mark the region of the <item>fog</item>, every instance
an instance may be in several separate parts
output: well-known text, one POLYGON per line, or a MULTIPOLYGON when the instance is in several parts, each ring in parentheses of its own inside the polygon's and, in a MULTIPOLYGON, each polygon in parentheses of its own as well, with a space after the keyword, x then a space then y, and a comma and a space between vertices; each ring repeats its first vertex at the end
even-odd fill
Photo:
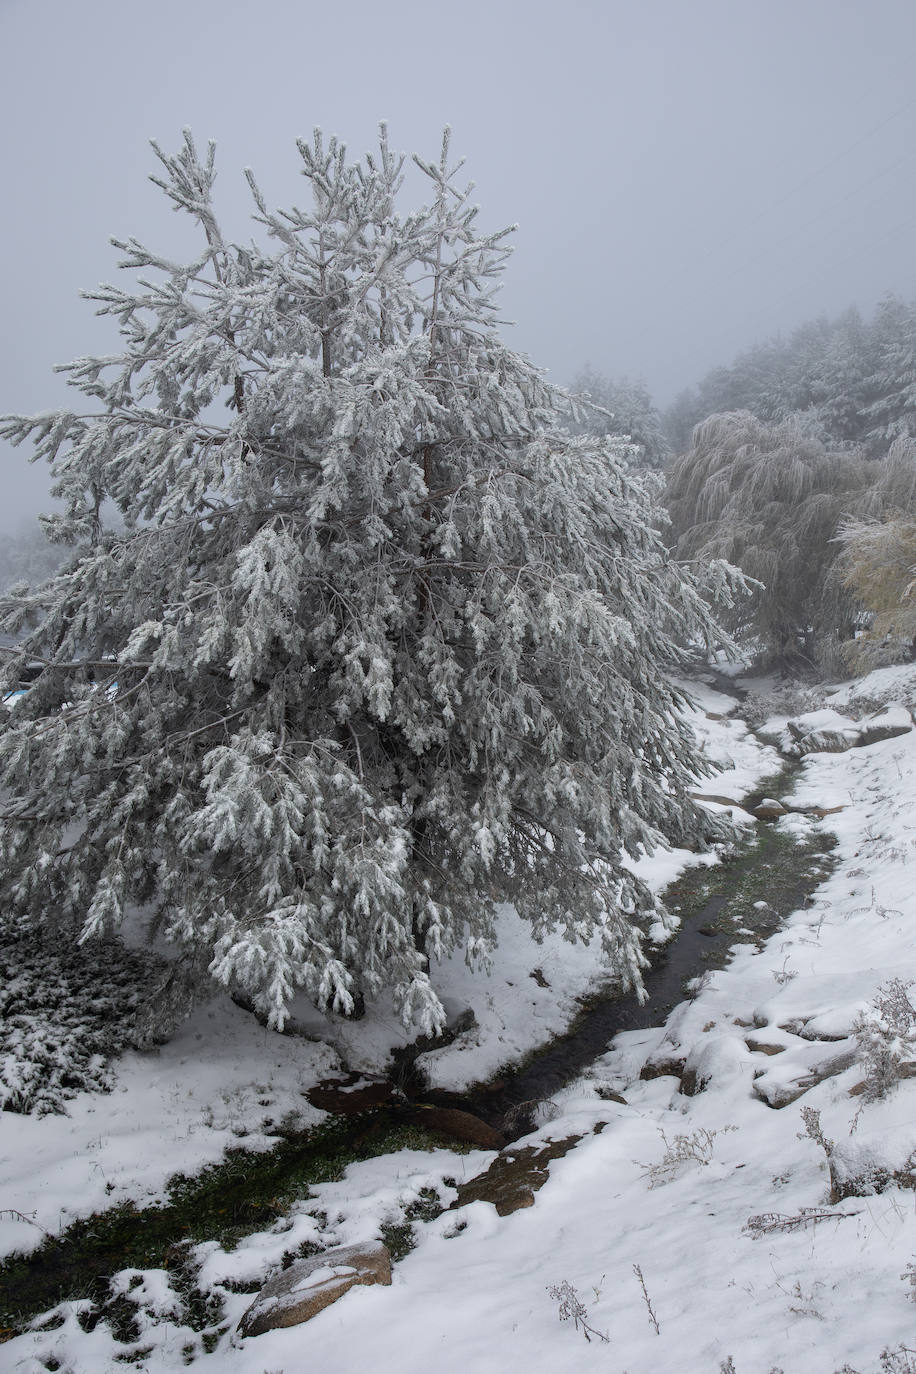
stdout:
MULTIPOLYGON (((191 256, 200 246, 147 177, 156 170, 148 139, 174 151, 183 126, 218 142, 219 199, 227 236, 248 239, 250 201, 241 169, 250 164, 271 201, 285 205, 303 197, 295 141, 318 125, 359 154, 372 146, 379 119, 387 119, 393 146, 435 157, 445 123, 476 187, 484 228, 519 225, 502 296, 511 341, 563 384, 586 362, 605 374, 644 377, 658 404, 755 341, 854 303, 868 311, 884 291, 916 296, 916 96, 912 88, 916 19, 913 0, 599 0, 570 0, 562 6, 535 0, 468 0, 449 6, 416 0, 331 6, 308 0, 160 0, 152 7, 129 0, 0 0, 4 201, 0 232, 3 314, 0 412, 29 412, 67 404, 65 382, 51 367, 85 353, 115 351, 117 334, 77 293, 118 275, 109 236, 136 236, 161 252, 191 256)), ((6 479, 0 524, 7 529, 48 503, 47 474, 29 467, 24 450, 2 449, 6 479)))

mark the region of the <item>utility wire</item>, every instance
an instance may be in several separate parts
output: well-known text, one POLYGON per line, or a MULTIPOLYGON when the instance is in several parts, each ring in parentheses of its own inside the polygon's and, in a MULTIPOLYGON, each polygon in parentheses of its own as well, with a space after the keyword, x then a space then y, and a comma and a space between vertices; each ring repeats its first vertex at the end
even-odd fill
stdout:
POLYGON ((826 172, 839 163, 851 152, 866 142, 900 115, 916 105, 916 96, 905 102, 865 133, 844 148, 759 212, 711 250, 717 253, 740 237, 746 229, 754 226, 801 191, 805 189, 826 172))
MULTIPOLYGON (((787 234, 768 243, 766 247, 752 258, 740 263, 729 272, 717 279, 717 284, 722 285, 744 274, 756 265, 770 257, 774 251, 791 242, 799 235, 831 213, 839 206, 859 195, 868 187, 912 159, 916 153, 916 148, 908 150, 902 157, 856 186, 803 223, 797 225, 787 234)), ((819 239, 819 248, 849 223, 851 216, 835 222, 826 234, 819 239)), ((706 292, 702 290, 689 297, 679 308, 683 311, 688 311, 706 297, 706 292)))
MULTIPOLYGON (((750 316, 751 324, 759 323, 781 307, 787 300, 797 297, 798 288, 794 287, 768 302, 766 307, 750 316)), ((837 260, 821 266, 821 270, 815 273, 808 280, 816 281, 825 276, 831 274, 851 260, 862 256, 862 249, 860 245, 837 260)), ((870 245, 869 251, 873 251, 916 225, 916 214, 891 229, 870 245)), ((731 330, 722 330, 711 339, 714 344, 717 339, 726 339, 731 330)), ((746 348, 753 346, 749 344, 746 348)))
MULTIPOLYGON (((841 162, 852 152, 870 139, 902 114, 916 106, 916 96, 903 103, 864 133, 845 146, 817 168, 775 199, 771 201, 750 218, 745 220, 723 239, 715 242, 696 261, 693 269, 680 268, 658 287, 660 294, 675 286, 687 276, 694 277, 711 261, 719 256, 723 250, 741 238, 745 233, 810 185, 826 172, 841 162)), ((860 190, 877 178, 872 178, 855 190, 860 190)))

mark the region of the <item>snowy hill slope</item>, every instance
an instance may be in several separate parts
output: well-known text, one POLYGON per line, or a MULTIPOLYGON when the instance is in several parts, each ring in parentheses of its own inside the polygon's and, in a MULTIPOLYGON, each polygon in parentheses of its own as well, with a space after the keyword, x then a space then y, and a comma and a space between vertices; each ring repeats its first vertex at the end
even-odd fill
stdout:
MULTIPOLYGON (((812 901, 761 949, 747 944, 661 1027, 622 1035, 586 1075, 557 1097, 558 1114, 534 1139, 582 1135, 581 1143, 555 1163, 533 1206, 503 1219, 484 1201, 416 1226, 417 1247, 395 1267, 393 1287, 356 1289, 305 1326, 238 1342, 226 1330, 211 1360, 169 1311, 168 1275, 154 1270, 134 1289, 145 1328, 137 1366, 152 1373, 184 1367, 183 1349, 228 1374, 313 1368, 390 1371, 449 1369, 705 1374, 732 1367, 740 1374, 907 1371, 904 1347, 916 1347, 916 1312, 906 1267, 916 1260, 916 1197, 906 1176, 916 1141, 916 1082, 904 1076, 911 1054, 906 1021, 888 1025, 890 991, 916 976, 916 737, 915 733, 844 753, 812 753, 803 760, 794 800, 844 808, 822 821, 787 815, 777 826, 800 837, 826 827, 838 836, 837 866, 812 901), (701 1090, 688 1097, 674 1075, 640 1079, 646 1060, 663 1050, 684 1064, 701 1090), (587 1342, 548 1291, 565 1283, 574 1289, 595 1335, 587 1342), (893 1063, 905 1068, 884 1099, 873 1093, 894 1078, 893 1063), (602 1096, 610 1087, 625 1097, 625 1105, 602 1096)), ((333 1050, 268 1035, 235 1008, 214 1003, 153 1058, 129 1054, 119 1063, 114 1096, 78 1098, 67 1118, 2 1116, 0 1203, 56 1230, 62 1208, 85 1213, 113 1198, 155 1196, 169 1173, 213 1159, 236 1131, 265 1146, 264 1114, 279 1115, 334 1064, 333 1050)), ((526 948, 509 939, 488 985, 455 968, 446 971, 447 997, 477 1012, 478 1029, 434 1062, 438 1082, 469 1082, 561 1026, 591 973, 586 952, 562 945, 526 948), (548 970, 548 990, 527 977, 533 964, 548 970)), ((266 1274, 290 1233, 306 1238, 317 1206, 332 1220, 324 1239, 343 1244, 369 1238, 397 1204, 431 1186, 450 1198, 446 1177, 481 1171, 492 1155, 406 1152, 350 1166, 343 1181, 321 1185, 283 1222, 229 1252, 202 1246, 201 1284, 266 1274)), ((116 1371, 128 1352, 104 1323, 84 1332, 72 1303, 63 1305, 63 1324, 0 1344, 0 1370, 116 1371)), ((737 796, 773 770, 773 757, 737 722, 706 719, 726 703, 707 693, 697 721, 723 774, 702 785, 712 793, 737 796)), ((884 670, 830 697, 844 711, 858 698, 916 702, 916 670, 884 670)), ((361 1030, 364 1063, 377 1062, 394 1032, 383 1006, 361 1030)), ((33 1244, 33 1226, 6 1214, 5 1249, 33 1244)), ((223 1289, 227 1321, 233 1326, 251 1298, 223 1289)), ((660 886, 687 856, 648 859, 660 886)), ((337 1045, 356 1060, 361 1026, 347 1026, 337 1045)))

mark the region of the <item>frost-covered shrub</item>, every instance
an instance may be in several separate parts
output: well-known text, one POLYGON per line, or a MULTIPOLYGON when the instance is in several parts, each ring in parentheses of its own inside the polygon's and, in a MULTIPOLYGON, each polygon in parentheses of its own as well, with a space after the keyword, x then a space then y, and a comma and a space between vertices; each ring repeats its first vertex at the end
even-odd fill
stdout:
POLYGON ((881 1374, 916 1374, 916 1349, 908 1347, 902 1344, 892 1349, 886 1348, 881 1352, 880 1361, 881 1374))
POLYGON ((907 993, 915 981, 893 978, 879 988, 872 1005, 857 1017, 853 1025, 859 1048, 859 1058, 865 1070, 862 1099, 868 1103, 883 1098, 899 1083, 902 1064, 916 1059, 916 1010, 907 993))
POLYGON ((136 1016, 148 993, 155 966, 150 956, 128 950, 114 941, 77 946, 73 940, 51 939, 37 930, 17 930, 9 920, 0 923, 0 1108, 13 1112, 44 1114, 64 1111, 64 1102, 81 1091, 107 1091, 110 1086, 109 1062, 131 1042, 136 1016))
POLYGON ((767 692, 749 692, 741 705, 741 715, 752 728, 758 729, 774 716, 796 716, 820 709, 825 705, 826 700, 823 691, 792 682, 778 686, 767 692))
POLYGON ((725 1126, 719 1130, 699 1128, 689 1133, 679 1133, 670 1140, 664 1130, 659 1131, 664 1147, 662 1158, 655 1163, 639 1164, 652 1189, 676 1180, 687 1169, 693 1166, 708 1166, 711 1162, 716 1138, 720 1135, 735 1130, 735 1126, 725 1126))
MULTIPOLYGON (((558 1285, 550 1285, 547 1290, 550 1296, 558 1305, 558 1317, 561 1322, 572 1321, 574 1330, 581 1331, 587 1342, 594 1336, 604 1343, 610 1343, 609 1335, 598 1330, 588 1322, 588 1309, 574 1286, 564 1279, 558 1285)), ((600 1290, 596 1289, 596 1299, 600 1290)))

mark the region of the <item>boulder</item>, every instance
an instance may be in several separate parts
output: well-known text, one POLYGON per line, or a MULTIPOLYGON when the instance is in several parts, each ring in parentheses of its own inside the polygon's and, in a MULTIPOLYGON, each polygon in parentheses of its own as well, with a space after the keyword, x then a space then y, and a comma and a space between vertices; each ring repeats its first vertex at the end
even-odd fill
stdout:
POLYGON ((903 707, 892 707, 870 717, 860 723, 857 747, 864 747, 908 734, 912 729, 913 722, 908 710, 903 707))
POLYGON ((441 1107, 430 1104, 417 1103, 410 1109, 413 1119, 428 1130, 434 1131, 485 1150, 500 1150, 506 1145, 505 1137, 479 1117, 456 1108, 441 1107))
POLYGON ((844 730, 825 730, 811 731, 797 742, 792 752, 801 757, 813 753, 839 753, 847 751, 858 743, 858 735, 844 730))
POLYGON ((695 1096, 710 1083, 723 1083, 745 1075, 750 1078, 750 1053, 744 1042, 735 1037, 725 1035, 713 1037, 696 1043, 687 1058, 681 1080, 680 1092, 687 1096, 695 1096))
POLYGON ((355 1285, 391 1284, 390 1256, 387 1247, 379 1241, 334 1248, 298 1261, 268 1281, 241 1318, 238 1329, 242 1336, 256 1336, 277 1328, 294 1326, 303 1323, 334 1302, 355 1285))
POLYGON ((695 792, 691 792, 690 796, 693 800, 710 803, 726 807, 733 807, 741 810, 745 809, 743 803, 724 795, 695 792))
POLYGON ((776 819, 787 814, 787 808, 778 800, 771 798, 764 798, 758 805, 753 808, 752 813, 757 819, 776 819))
POLYGON ((815 752, 843 752, 851 748, 865 747, 907 734, 913 729, 913 719, 905 707, 890 707, 860 722, 855 722, 830 708, 805 714, 787 722, 786 735, 783 740, 787 752, 799 756, 815 752))
POLYGON ((855 1060, 858 1047, 856 1041, 851 1037, 842 1042, 828 1044, 818 1041, 801 1043, 776 1059, 772 1066, 755 1078, 753 1088, 756 1095, 770 1107, 780 1109, 795 1101, 817 1084, 846 1070, 855 1060))
POLYGON ((787 1046, 784 1044, 773 1043, 759 1037, 747 1036, 745 1039, 745 1043, 748 1049, 753 1053, 761 1053, 767 1056, 772 1056, 785 1052, 787 1046))
POLYGON ((844 752, 858 743, 860 730, 856 722, 832 709, 826 709, 809 712, 787 722, 784 744, 787 752, 797 756, 802 756, 815 752, 844 752))
POLYGON ((368 1109, 389 1103, 394 1100, 395 1094, 392 1083, 386 1078, 350 1073, 346 1077, 324 1080, 310 1088, 306 1094, 307 1099, 313 1106, 333 1114, 342 1115, 353 1115, 368 1109))
POLYGON ((669 1076, 680 1077, 683 1069, 687 1051, 676 1052, 669 1046, 658 1050, 646 1060, 640 1071, 639 1078, 643 1081, 650 1081, 660 1077, 669 1076))

